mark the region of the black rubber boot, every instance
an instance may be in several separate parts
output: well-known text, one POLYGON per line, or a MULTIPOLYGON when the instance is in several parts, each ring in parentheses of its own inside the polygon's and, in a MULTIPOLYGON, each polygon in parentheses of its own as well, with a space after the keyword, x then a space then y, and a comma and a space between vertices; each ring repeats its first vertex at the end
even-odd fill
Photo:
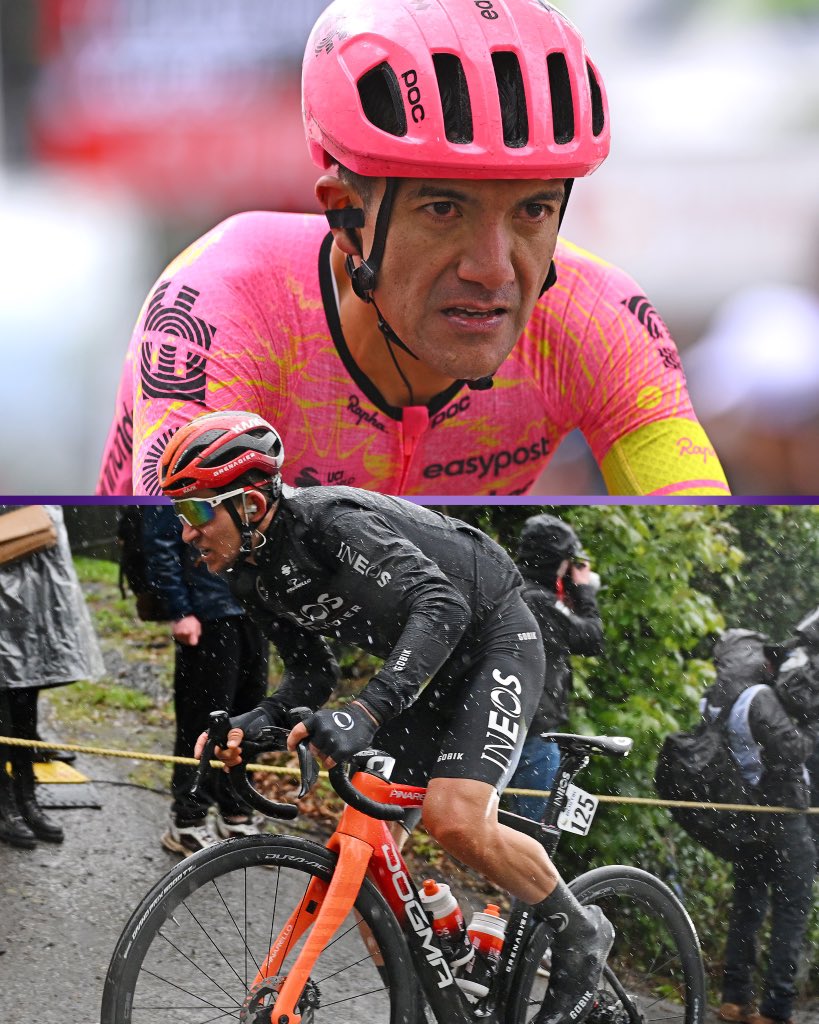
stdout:
POLYGON ((5 769, 5 765, 0 762, 0 840, 17 847, 31 849, 37 846, 36 836, 23 817, 15 797, 12 781, 5 769))
POLYGON ((13 780, 14 792, 21 815, 37 838, 47 842, 60 843, 64 842, 64 830, 46 815, 36 798, 34 770, 30 751, 23 751, 20 755, 15 754, 12 762, 14 773, 13 780))
POLYGON ((535 1019, 535 1024, 581 1024, 594 1006, 596 993, 608 955, 614 940, 614 929, 598 906, 582 907, 562 881, 558 887, 552 895, 535 907, 535 911, 555 933, 551 943, 551 966, 549 986, 542 1005, 535 1019))

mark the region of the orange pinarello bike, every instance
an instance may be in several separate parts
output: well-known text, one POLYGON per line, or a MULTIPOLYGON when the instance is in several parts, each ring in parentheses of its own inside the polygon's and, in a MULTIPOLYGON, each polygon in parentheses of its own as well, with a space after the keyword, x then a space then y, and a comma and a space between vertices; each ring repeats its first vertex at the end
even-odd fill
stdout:
MULTIPOLYGON (((364 751, 351 761, 349 776, 341 765, 329 772, 332 785, 346 803, 336 829, 324 847, 303 837, 271 834, 227 840, 183 860, 154 886, 131 916, 115 948, 104 986, 101 1024, 213 1024, 230 1021, 257 1024, 418 1024, 433 1020, 443 1024, 527 1024, 534 1021, 548 984, 548 930, 525 906, 513 900, 500 961, 488 994, 476 1000, 461 990, 420 900, 419 892, 387 824, 422 804, 426 790, 389 781, 390 758, 378 751, 364 751)), ((702 1024, 706 1005, 704 972, 696 932, 682 904, 665 884, 645 871, 625 866, 607 866, 584 873, 569 884, 580 902, 599 904, 618 933, 589 1019, 590 1024, 702 1024)), ((575 831, 565 814, 588 818, 593 810, 571 781, 594 753, 621 756, 632 746, 627 738, 550 734, 561 750, 561 762, 542 823, 500 811, 501 821, 534 837, 553 855, 563 828, 575 831)), ((298 813, 295 805, 270 802, 252 787, 241 764, 229 773, 236 789, 248 803, 272 817, 293 819, 298 813)), ((303 794, 315 781, 317 770, 304 745, 299 752, 303 794)), ((212 728, 201 765, 207 766, 214 745, 224 746, 226 714, 212 728)), ((243 743, 245 761, 259 752, 243 743)))

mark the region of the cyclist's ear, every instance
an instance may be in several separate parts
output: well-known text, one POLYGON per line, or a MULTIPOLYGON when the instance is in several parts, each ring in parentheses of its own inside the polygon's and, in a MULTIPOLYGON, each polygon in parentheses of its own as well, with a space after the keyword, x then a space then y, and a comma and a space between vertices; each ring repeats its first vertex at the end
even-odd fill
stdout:
MULTIPOLYGON (((328 174, 318 179, 315 186, 315 193, 328 218, 335 243, 345 255, 360 256, 362 251, 361 233, 350 225, 350 218, 339 211, 361 211, 360 219, 363 223, 363 201, 354 188, 334 175, 328 174)), ((352 219, 357 220, 355 214, 352 219)))
POLYGON ((244 503, 249 523, 257 523, 262 520, 269 510, 270 506, 269 498, 260 490, 252 489, 245 493, 244 503))

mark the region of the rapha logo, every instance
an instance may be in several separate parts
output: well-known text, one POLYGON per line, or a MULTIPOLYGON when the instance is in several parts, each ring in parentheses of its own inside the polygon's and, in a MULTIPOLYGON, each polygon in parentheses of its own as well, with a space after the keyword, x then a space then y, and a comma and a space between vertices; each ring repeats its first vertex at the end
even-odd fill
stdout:
POLYGON ((716 458, 716 452, 711 446, 696 445, 689 437, 683 437, 676 440, 679 456, 693 456, 697 458, 702 458, 703 463, 707 463, 709 457, 716 458))

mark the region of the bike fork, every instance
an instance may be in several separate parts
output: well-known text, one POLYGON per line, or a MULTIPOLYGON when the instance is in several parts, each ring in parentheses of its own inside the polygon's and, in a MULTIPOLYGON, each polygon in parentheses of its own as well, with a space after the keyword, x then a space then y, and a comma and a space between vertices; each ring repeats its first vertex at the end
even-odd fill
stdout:
POLYGON ((372 846, 350 836, 338 835, 338 863, 329 884, 315 879, 310 884, 301 905, 293 914, 279 934, 254 981, 253 986, 278 973, 289 949, 312 925, 312 930, 304 946, 289 971, 272 1009, 271 1020, 279 1024, 300 1024, 301 1016, 295 1008, 318 958, 353 907, 371 858, 372 846))

